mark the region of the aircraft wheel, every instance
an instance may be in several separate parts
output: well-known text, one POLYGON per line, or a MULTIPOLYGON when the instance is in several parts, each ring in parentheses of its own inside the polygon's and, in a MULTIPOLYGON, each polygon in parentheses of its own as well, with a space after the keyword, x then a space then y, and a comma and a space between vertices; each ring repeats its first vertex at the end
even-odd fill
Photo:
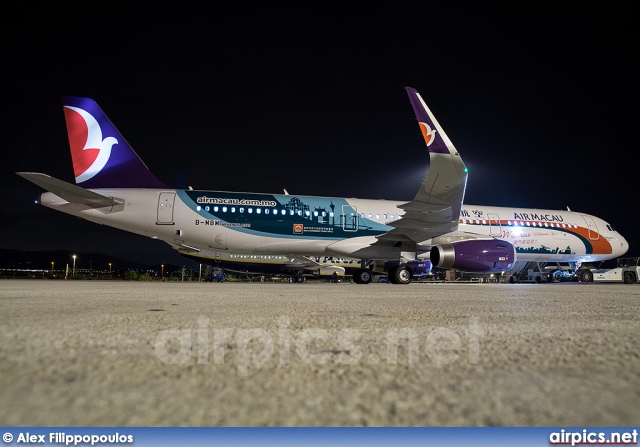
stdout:
POLYGON ((624 283, 627 284, 631 284, 636 282, 635 276, 633 272, 625 272, 624 275, 624 283))
POLYGON ((579 271, 579 280, 582 282, 592 282, 593 280, 593 274, 590 270, 586 269, 579 271))
POLYGON ((354 281, 358 284, 366 284, 370 283, 373 279, 373 277, 370 271, 366 269, 359 269, 354 273, 353 277, 354 281))
POLYGON ((398 268, 399 267, 393 267, 389 270, 388 275, 388 281, 393 284, 397 284, 396 276, 396 272, 398 268))
POLYGON ((305 280, 304 276, 296 276, 294 279, 295 282, 298 283, 303 283, 305 280))
POLYGON ((395 271, 393 276, 397 284, 408 284, 412 282, 412 277, 413 277, 412 273, 410 269, 404 266, 399 266, 395 271))

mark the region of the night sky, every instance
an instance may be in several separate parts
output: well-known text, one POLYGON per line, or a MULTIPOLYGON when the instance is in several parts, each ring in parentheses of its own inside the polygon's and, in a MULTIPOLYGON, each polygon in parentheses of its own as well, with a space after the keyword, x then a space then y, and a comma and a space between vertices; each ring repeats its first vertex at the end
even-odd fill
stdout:
POLYGON ((98 225, 34 204, 42 189, 14 174, 18 171, 41 172, 74 183, 60 95, 93 97, 157 178, 169 185, 201 189, 310 195, 411 200, 428 169, 428 155, 404 87, 416 87, 470 168, 465 203, 579 211, 603 217, 627 238, 631 246, 627 255, 640 255, 640 238, 637 233, 638 109, 638 28, 632 6, 564 11, 539 7, 531 11, 502 5, 470 9, 466 6, 372 6, 359 10, 314 10, 316 3, 290 10, 274 2, 270 11, 237 1, 236 6, 181 13, 166 9, 133 16, 129 10, 68 18, 19 16, 2 30, 4 85, 1 209, 2 248, 25 250, 62 250, 101 253, 148 263, 189 264, 166 244, 98 225))

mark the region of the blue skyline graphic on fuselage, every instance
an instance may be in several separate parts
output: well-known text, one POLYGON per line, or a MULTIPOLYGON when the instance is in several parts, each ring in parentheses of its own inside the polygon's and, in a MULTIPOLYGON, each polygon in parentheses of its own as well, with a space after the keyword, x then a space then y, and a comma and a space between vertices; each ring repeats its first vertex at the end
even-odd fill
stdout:
POLYGON ((246 234, 279 236, 284 237, 343 239, 365 236, 376 236, 388 232, 392 227, 374 221, 363 216, 343 198, 306 196, 276 195, 253 193, 238 193, 214 191, 198 191, 176 190, 180 199, 203 218, 202 225, 220 225, 246 234))

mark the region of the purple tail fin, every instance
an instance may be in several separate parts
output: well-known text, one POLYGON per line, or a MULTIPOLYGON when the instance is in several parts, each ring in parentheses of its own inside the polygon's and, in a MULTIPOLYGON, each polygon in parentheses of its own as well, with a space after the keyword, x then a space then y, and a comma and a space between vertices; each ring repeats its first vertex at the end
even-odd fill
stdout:
POLYGON ((158 180, 150 171, 103 112, 94 100, 87 98, 67 96, 63 96, 63 107, 71 152, 76 184, 88 189, 111 188, 167 188, 167 186, 158 180))

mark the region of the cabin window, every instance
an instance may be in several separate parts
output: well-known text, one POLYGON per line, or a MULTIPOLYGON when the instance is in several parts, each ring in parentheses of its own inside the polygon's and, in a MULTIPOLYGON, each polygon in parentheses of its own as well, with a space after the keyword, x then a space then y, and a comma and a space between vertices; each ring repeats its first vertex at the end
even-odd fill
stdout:
POLYGON ((269 214, 269 209, 267 209, 269 208, 265 209, 264 213, 265 211, 265 214, 269 214))
POLYGON ((222 212, 227 212, 227 207, 222 207, 222 212))
MULTIPOLYGON (((197 211, 201 211, 201 206, 198 205, 196 208, 197 211)), ((163 205, 165 204, 161 204, 161 206, 163 205)))
POLYGON ((214 212, 218 212, 219 208, 216 206, 213 208, 214 212))
POLYGON ((386 214, 383 215, 383 216, 386 221, 388 219, 388 215, 386 214))
POLYGON ((235 209, 236 211, 235 207, 231 207, 230 211, 233 213, 235 213, 235 209))
POLYGON ((379 219, 380 217, 380 215, 378 214, 376 214, 376 219, 379 219))
POLYGON ((368 216, 370 219, 374 217, 373 216, 372 213, 369 213, 368 216))
POLYGON ((239 208, 239 213, 244 213, 244 208, 242 207, 239 208))
POLYGON ((253 211, 253 209, 252 208, 248 208, 248 210, 247 210, 250 215, 253 211))

